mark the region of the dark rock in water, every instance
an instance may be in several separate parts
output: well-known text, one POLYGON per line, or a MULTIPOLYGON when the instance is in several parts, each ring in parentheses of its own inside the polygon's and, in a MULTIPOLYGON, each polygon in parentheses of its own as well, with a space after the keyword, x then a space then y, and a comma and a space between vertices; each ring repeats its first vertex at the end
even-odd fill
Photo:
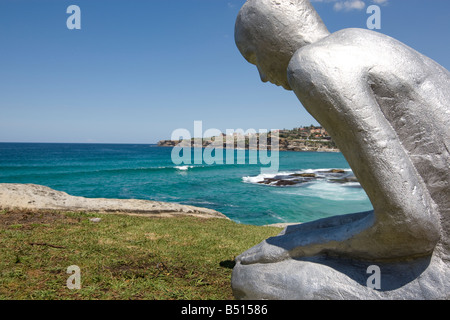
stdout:
POLYGON ((314 173, 309 172, 307 173, 302 173, 280 174, 270 178, 266 178, 262 181, 259 181, 258 184, 261 184, 273 186, 292 186, 299 185, 310 182, 320 180, 324 180, 328 182, 341 183, 358 182, 358 181, 352 172, 348 172, 342 169, 334 169, 330 170, 318 170, 314 173))
POLYGON ((339 169, 333 169, 328 171, 330 173, 345 173, 345 170, 339 169))
POLYGON ((352 174, 341 178, 335 179, 330 179, 330 182, 341 183, 358 182, 357 178, 352 174))
POLYGON ((266 178, 262 181, 258 182, 259 184, 263 184, 277 186, 290 186, 295 185, 299 183, 302 183, 297 180, 288 180, 273 178, 266 178))
POLYGON ((298 184, 298 182, 294 180, 281 180, 277 181, 274 185, 279 186, 289 186, 298 184))
POLYGON ((312 178, 316 177, 316 174, 312 173, 302 173, 300 174, 293 174, 290 176, 299 177, 308 177, 312 178))

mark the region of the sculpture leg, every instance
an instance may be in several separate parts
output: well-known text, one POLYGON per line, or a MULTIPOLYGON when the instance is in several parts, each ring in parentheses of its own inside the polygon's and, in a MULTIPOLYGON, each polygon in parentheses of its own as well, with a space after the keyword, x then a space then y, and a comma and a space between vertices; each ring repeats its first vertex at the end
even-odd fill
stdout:
POLYGON ((232 286, 234 296, 238 299, 258 300, 262 299, 277 300, 331 300, 378 299, 450 299, 450 271, 444 262, 435 256, 419 258, 414 261, 399 263, 376 263, 380 271, 380 290, 368 286, 368 281, 371 274, 367 272, 369 266, 375 263, 322 255, 303 259, 293 259, 275 263, 245 265, 237 262, 232 275, 232 286))

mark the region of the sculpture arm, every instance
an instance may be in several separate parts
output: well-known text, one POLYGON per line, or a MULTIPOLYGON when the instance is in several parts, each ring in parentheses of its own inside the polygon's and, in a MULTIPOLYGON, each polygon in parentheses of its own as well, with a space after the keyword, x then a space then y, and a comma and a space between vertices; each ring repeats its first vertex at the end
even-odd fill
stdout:
MULTIPOLYGON (((367 251, 370 256, 392 258, 411 255, 423 255, 431 252, 439 239, 439 219, 435 207, 421 178, 393 128, 383 113, 368 82, 369 76, 376 77, 371 71, 375 65, 387 62, 380 59, 389 59, 393 70, 404 73, 396 65, 405 57, 399 56, 382 57, 383 46, 376 48, 361 46, 343 45, 341 39, 330 38, 324 41, 301 49, 295 54, 290 64, 288 74, 290 85, 304 106, 328 131, 341 150, 373 204, 375 215, 375 225, 350 240, 350 248, 362 241, 367 243, 367 251)), ((395 86, 399 84, 386 82, 385 86, 395 86)))

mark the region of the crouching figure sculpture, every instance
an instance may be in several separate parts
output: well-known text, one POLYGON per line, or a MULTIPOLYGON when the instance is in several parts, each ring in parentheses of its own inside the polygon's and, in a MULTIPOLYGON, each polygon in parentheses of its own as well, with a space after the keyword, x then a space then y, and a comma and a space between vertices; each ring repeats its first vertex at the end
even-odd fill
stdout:
POLYGON ((236 21, 235 38, 239 50, 248 61, 257 66, 262 81, 269 81, 295 93, 305 108, 330 134, 344 155, 371 201, 374 211, 333 217, 286 228, 280 235, 266 240, 237 257, 232 277, 232 286, 235 297, 241 299, 446 299, 450 298, 450 101, 450 73, 437 63, 391 37, 365 29, 344 29, 331 35, 308 0, 248 0, 242 8, 236 21), (373 265, 379 266, 381 285, 378 290, 367 286, 368 268, 373 265))

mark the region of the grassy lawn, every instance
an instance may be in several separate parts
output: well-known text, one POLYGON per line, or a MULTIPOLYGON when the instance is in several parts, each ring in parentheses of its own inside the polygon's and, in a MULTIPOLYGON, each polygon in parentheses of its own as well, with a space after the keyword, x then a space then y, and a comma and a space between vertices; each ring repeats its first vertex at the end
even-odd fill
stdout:
POLYGON ((281 228, 240 225, 224 219, 203 219, 190 217, 170 218, 153 218, 119 215, 106 215, 82 213, 58 212, 35 213, 26 211, 5 211, 0 211, 0 299, 109 299, 194 300, 213 299, 222 300, 233 299, 230 284, 230 278, 235 257, 262 240, 279 233, 281 228), (69 290, 66 285, 69 275, 65 272, 70 265, 78 265, 81 271, 81 290, 69 290), (102 220, 96 224, 88 219, 99 216, 102 220))

